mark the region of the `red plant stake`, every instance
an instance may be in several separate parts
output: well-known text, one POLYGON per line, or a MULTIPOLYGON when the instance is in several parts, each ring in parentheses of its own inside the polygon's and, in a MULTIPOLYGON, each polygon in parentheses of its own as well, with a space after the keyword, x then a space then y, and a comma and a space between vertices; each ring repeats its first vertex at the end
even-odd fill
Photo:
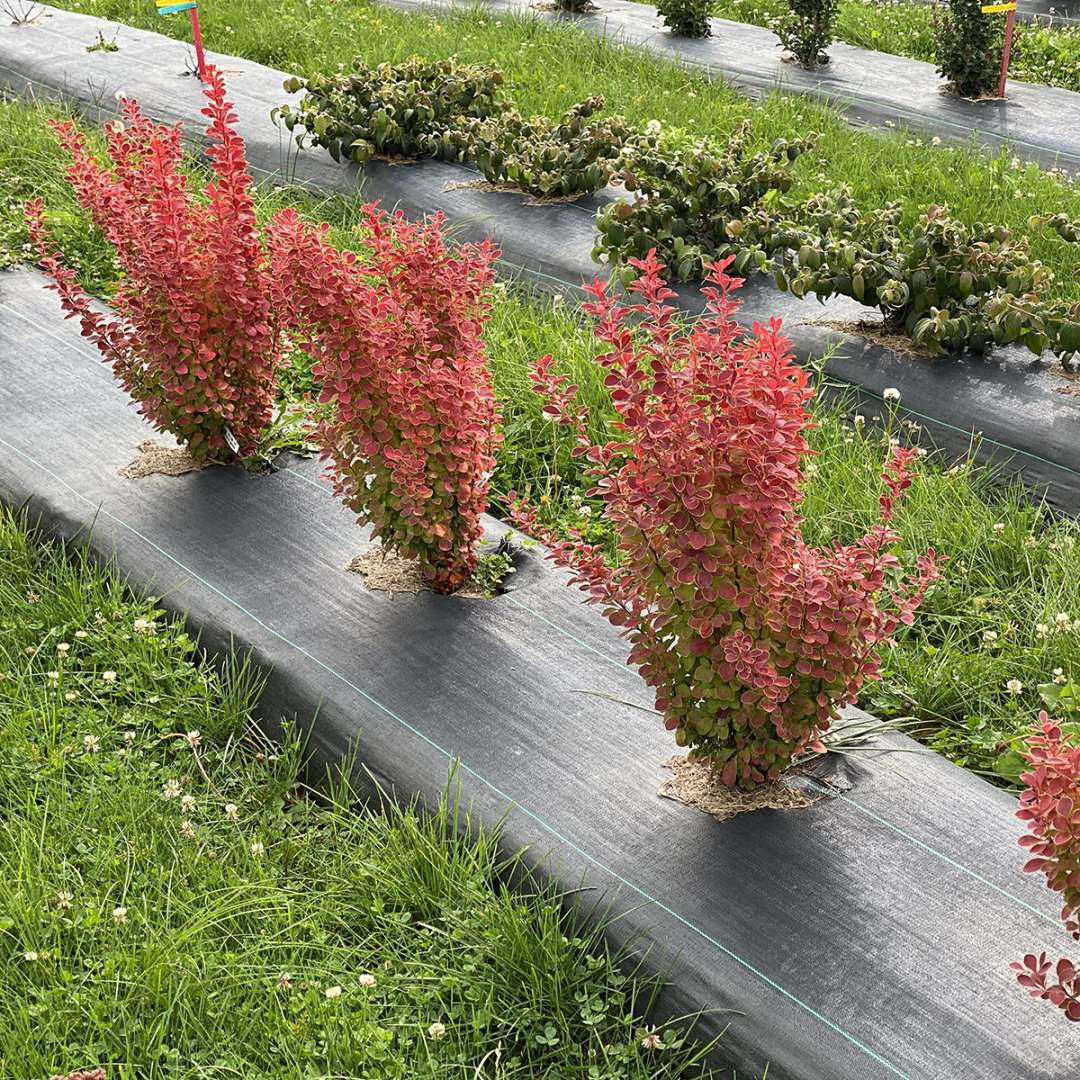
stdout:
POLYGON ((367 263, 330 245, 325 236, 326 226, 314 229, 289 210, 278 213, 267 232, 274 259, 276 305, 316 361, 312 374, 322 385, 321 402, 334 404, 334 411, 315 435, 330 462, 336 492, 387 547, 419 562, 425 578, 436 591, 450 593, 460 588, 474 571, 496 445, 497 413, 491 375, 481 335, 489 308, 487 297, 497 251, 489 242, 449 247, 441 214, 419 224, 408 223, 400 212, 390 216, 372 204, 364 208, 372 253, 367 263))
POLYGON ((112 301, 118 317, 109 319, 92 308, 75 275, 48 246, 42 200, 30 200, 26 209, 29 230, 67 316, 80 318, 83 335, 94 342, 144 416, 160 430, 173 433, 198 459, 230 457, 229 438, 235 438, 241 457, 253 451, 271 414, 281 343, 277 319, 270 298, 269 268, 259 239, 242 138, 232 129, 236 119, 219 70, 207 68, 208 154, 215 177, 200 200, 191 192, 179 167, 182 155, 179 127, 152 125, 134 100, 124 102, 123 120, 105 128, 109 165, 100 164, 73 123, 55 121, 52 126, 73 160, 65 175, 79 200, 114 247, 125 276, 112 301))
POLYGON ((645 260, 630 260, 641 273, 632 288, 641 301, 623 307, 598 280, 587 289, 596 300, 586 306, 608 351, 599 357, 617 415, 618 441, 592 445, 575 392, 547 355, 536 363, 532 377, 549 417, 576 430, 576 455, 584 455, 618 541, 620 562, 612 568, 599 548, 579 536, 563 541, 539 523, 536 510, 512 498, 512 514, 520 525, 552 545, 551 557, 574 571, 571 583, 579 586, 631 640, 630 662, 638 666, 677 742, 717 770, 725 785, 747 789, 778 777, 796 755, 815 745, 841 705, 854 701, 861 686, 879 671, 875 647, 911 617, 938 568, 933 551, 919 559, 919 578, 906 585, 889 547, 899 538, 887 527, 897 498, 909 483, 907 467, 914 452, 897 449, 887 467, 880 522, 856 544, 811 548, 800 533, 801 457, 810 451, 806 442, 808 375, 791 359, 777 319, 747 335, 733 319, 738 306, 729 293, 742 282, 725 274, 729 259, 712 267, 705 291, 710 311, 688 333, 678 328, 654 251, 645 260))
MULTIPOLYGON (((1032 735, 1023 756, 1033 768, 1020 776, 1025 788, 1020 797, 1017 815, 1031 831, 1020 838, 1020 845, 1030 850, 1032 856, 1024 867, 1024 871, 1044 874, 1049 888, 1062 895, 1062 917, 1066 929, 1076 940, 1080 940, 1080 744, 1066 737, 1059 726, 1043 711, 1038 715, 1039 726, 1032 735)), ((1043 954, 1027 954, 1022 961, 1010 964, 1020 984, 1029 989, 1031 996, 1048 1001, 1062 1009, 1069 1020, 1080 1021, 1080 969, 1064 958, 1052 965, 1043 954)))

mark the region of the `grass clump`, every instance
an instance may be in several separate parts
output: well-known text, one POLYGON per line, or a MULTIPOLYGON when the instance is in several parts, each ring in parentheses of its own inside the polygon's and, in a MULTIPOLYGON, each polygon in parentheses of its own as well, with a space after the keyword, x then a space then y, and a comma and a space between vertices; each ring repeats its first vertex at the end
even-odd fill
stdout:
POLYGON ((663 1032, 659 1050, 642 1046, 642 1020, 651 988, 620 972, 595 931, 577 931, 549 894, 524 897, 499 884, 507 868, 490 833, 463 838, 467 815, 448 798, 432 815, 388 806, 381 812, 357 812, 348 783, 339 779, 317 796, 300 781, 301 749, 289 728, 281 744, 270 744, 251 724, 261 679, 244 661, 234 661, 219 672, 201 659, 183 624, 126 592, 113 574, 34 535, 21 519, 0 511, 0 952, 0 1074, 28 1078, 102 1065, 111 1077, 178 1078, 252 1076, 472 1077, 640 1080, 696 1075, 698 1056, 672 1028, 663 1032))

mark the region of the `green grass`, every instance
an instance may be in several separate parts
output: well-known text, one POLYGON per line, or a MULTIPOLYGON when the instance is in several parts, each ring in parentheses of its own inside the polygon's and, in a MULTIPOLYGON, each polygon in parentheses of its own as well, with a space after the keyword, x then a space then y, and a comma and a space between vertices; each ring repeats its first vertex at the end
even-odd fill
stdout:
MULTIPOLYGON (((860 203, 872 208, 894 200, 903 203, 910 220, 929 205, 947 203, 961 222, 992 221, 1025 233, 1031 214, 1061 211, 1080 219, 1080 186, 1069 179, 1014 162, 1007 151, 989 157, 975 149, 932 146, 924 139, 901 131, 882 134, 852 129, 838 112, 804 98, 774 95, 756 106, 718 80, 714 82, 636 47, 607 44, 568 24, 556 24, 534 17, 487 16, 479 9, 429 16, 398 12, 369 0, 347 0, 315 4, 302 0, 217 0, 202 26, 208 47, 293 72, 325 71, 349 65, 356 55, 371 63, 402 60, 414 52, 432 58, 455 55, 468 62, 494 63, 506 71, 508 87, 523 112, 559 115, 572 104, 594 94, 604 94, 609 109, 640 125, 657 118, 670 127, 724 136, 743 118, 752 117, 760 145, 812 131, 822 133, 818 148, 798 161, 794 197, 849 183, 860 203)), ((58 5, 185 38, 189 35, 187 19, 157 16, 142 0, 62 0, 58 5)), ((1080 300, 1080 276, 1075 274, 1075 249, 1055 237, 1033 236, 1032 251, 1056 273, 1055 295, 1080 300)))
MULTIPOLYGON (((899 634, 896 648, 885 649, 882 681, 865 689, 862 704, 885 718, 914 716, 924 739, 963 765, 1008 782, 1016 777, 1015 748, 1041 705, 1038 685, 1050 683, 1059 667, 1063 678, 1080 679, 1080 526, 1032 505, 1020 487, 995 485, 992 471, 962 463, 957 468, 928 457, 921 462, 898 522, 906 563, 931 545, 951 557, 943 581, 931 592, 914 627, 899 634), (1070 615, 1070 632, 1056 630, 1058 613, 1070 615), (1013 678, 1024 684, 1020 695, 1006 688, 1013 678)), ((584 498, 581 469, 560 429, 545 418, 528 382, 529 365, 538 357, 551 352, 579 386, 592 411, 592 431, 602 438, 612 413, 594 357, 598 349, 575 305, 527 297, 500 283, 486 335, 506 434, 493 480, 495 510, 507 491, 529 489, 558 528, 576 525, 597 541, 611 541, 596 503, 584 498)), ((808 464, 806 532, 815 541, 854 537, 874 516, 879 491, 877 481, 889 434, 883 414, 859 423, 842 403, 815 405, 812 441, 819 457, 808 464)), ((44 110, 8 101, 0 104, 0 208, 0 232, 10 238, 9 259, 18 258, 22 243, 14 205, 33 190, 46 193, 51 219, 60 221, 88 287, 108 290, 115 278, 108 252, 86 223, 67 186, 55 179, 62 171, 58 148, 42 131, 44 110)), ((340 198, 319 200, 299 191, 259 192, 260 218, 289 202, 332 225, 332 238, 341 246, 359 245, 357 202, 340 198)), ((310 375, 299 356, 282 376, 286 399, 296 401, 312 391, 310 375)))
POLYGON ((659 1050, 641 1047, 642 1020, 653 986, 621 973, 596 932, 575 929, 551 894, 522 895, 500 884, 509 871, 490 832, 462 839, 465 810, 450 797, 432 815, 399 808, 365 812, 339 777, 316 794, 300 780, 301 751, 292 734, 272 745, 251 724, 260 677, 237 660, 219 672, 200 659, 183 625, 126 592, 112 572, 35 537, 22 520, 0 511, 0 1075, 21 1080, 104 1064, 111 1080, 282 1077, 460 1078, 464 1080, 648 1080, 699 1075, 694 1050, 670 1027, 659 1050))

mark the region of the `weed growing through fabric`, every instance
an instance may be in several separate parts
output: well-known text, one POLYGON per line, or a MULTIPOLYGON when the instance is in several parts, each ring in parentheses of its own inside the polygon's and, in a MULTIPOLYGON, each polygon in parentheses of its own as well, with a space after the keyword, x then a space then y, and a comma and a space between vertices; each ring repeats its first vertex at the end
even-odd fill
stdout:
POLYGON ((595 932, 576 928, 552 895, 513 893, 500 882, 515 869, 498 850, 497 837, 478 829, 451 793, 430 816, 387 802, 382 813, 360 810, 350 782, 337 776, 316 794, 301 781, 297 734, 287 727, 281 744, 268 743, 251 724, 262 676, 241 658, 217 670, 201 659, 189 634, 151 601, 138 601, 92 559, 42 543, 20 520, 2 512, 0 523, 0 824, 0 1074, 41 1077, 101 1065, 112 1075, 376 1076, 397 1080, 480 1074, 491 1066, 504 1078, 648 1080, 698 1076, 702 1053, 669 1025, 655 1046, 643 1021, 655 987, 620 971, 595 932))

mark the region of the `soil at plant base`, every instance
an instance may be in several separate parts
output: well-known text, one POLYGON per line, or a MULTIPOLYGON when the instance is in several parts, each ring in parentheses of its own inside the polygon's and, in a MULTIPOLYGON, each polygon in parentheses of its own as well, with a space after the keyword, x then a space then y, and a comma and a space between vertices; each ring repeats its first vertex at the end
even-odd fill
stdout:
POLYGON ((810 319, 804 321, 804 325, 823 326, 846 333, 859 335, 896 353, 920 359, 935 359, 940 355, 940 351, 929 347, 915 344, 906 334, 889 330, 883 322, 859 320, 810 319))
MULTIPOLYGON (((376 548, 353 558, 346 568, 349 572, 360 574, 369 589, 394 594, 404 593, 415 594, 434 591, 423 579, 419 565, 415 560, 407 559, 381 548, 376 548)), ((470 582, 454 593, 455 597, 467 599, 491 599, 482 589, 470 582)))
POLYGON ((1067 369, 1058 373, 1061 378, 1065 381, 1065 385, 1056 388, 1055 392, 1075 397, 1080 397, 1080 371, 1076 371, 1071 369, 1067 369))
POLYGON ((138 453, 135 459, 120 471, 120 476, 131 479, 138 479, 153 475, 180 476, 206 467, 210 463, 197 461, 186 448, 164 446, 152 440, 148 440, 138 444, 138 453))
POLYGON ((599 10, 598 6, 590 2, 586 2, 578 5, 573 8, 569 8, 564 5, 553 0, 541 0, 541 2, 534 3, 532 6, 537 10, 544 11, 564 11, 569 14, 585 14, 594 12, 599 10))
POLYGON ((697 809, 722 822, 738 814, 763 809, 792 810, 805 808, 816 803, 819 799, 793 787, 783 779, 763 785, 752 792, 737 791, 724 785, 717 773, 704 763, 693 763, 685 756, 676 756, 664 763, 664 767, 672 770, 673 776, 663 782, 658 790, 658 795, 697 809))
POLYGON ((442 191, 463 190, 474 190, 488 192, 502 192, 515 193, 526 196, 524 206, 540 206, 550 204, 563 204, 577 202, 589 193, 581 192, 565 195, 538 195, 527 192, 510 182, 493 182, 483 179, 453 182, 445 184, 442 191))

